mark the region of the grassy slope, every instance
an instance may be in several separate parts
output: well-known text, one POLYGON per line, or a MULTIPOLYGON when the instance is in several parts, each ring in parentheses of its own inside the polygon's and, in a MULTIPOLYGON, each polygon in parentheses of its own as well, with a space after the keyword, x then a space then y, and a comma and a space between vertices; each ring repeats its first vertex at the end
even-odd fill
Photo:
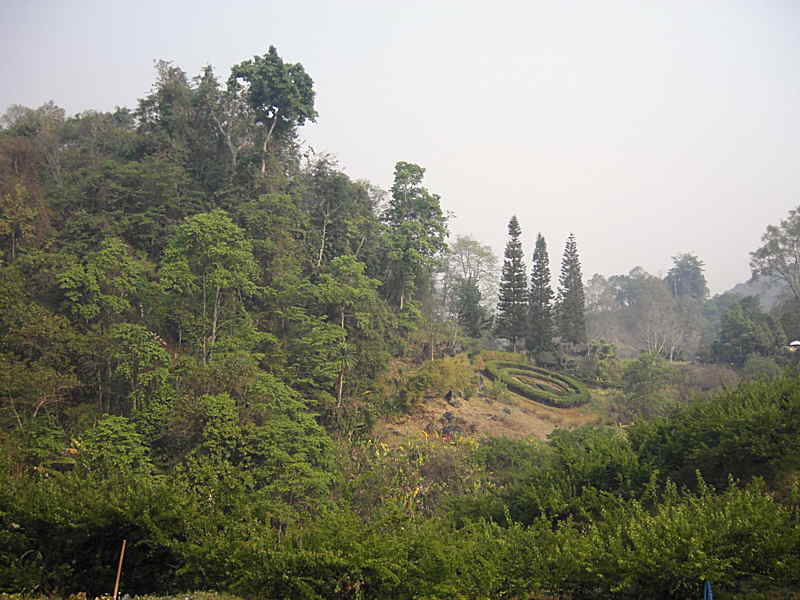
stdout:
MULTIPOLYGON (((546 406, 508 391, 500 397, 490 395, 487 388, 468 399, 458 398, 455 406, 447 402, 443 396, 428 396, 423 400, 415 403, 407 414, 393 415, 379 423, 374 430, 374 440, 392 445, 401 443, 410 438, 422 438, 432 435, 438 435, 447 424, 457 424, 464 435, 484 437, 503 436, 514 438, 533 436, 543 439, 556 428, 572 428, 588 424, 596 424, 606 421, 605 391, 592 389, 592 401, 584 406, 573 408, 557 408, 546 406), (448 420, 443 416, 451 412, 452 418, 448 420)), ((475 365, 475 379, 480 371, 481 361, 475 365)))

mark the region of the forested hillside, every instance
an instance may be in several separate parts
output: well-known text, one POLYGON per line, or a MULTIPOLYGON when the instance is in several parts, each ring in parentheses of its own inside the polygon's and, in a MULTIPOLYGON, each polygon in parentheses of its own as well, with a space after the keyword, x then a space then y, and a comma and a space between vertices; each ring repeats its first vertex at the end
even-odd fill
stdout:
POLYGON ((789 597, 800 588, 800 386, 797 357, 786 345, 799 336, 797 268, 783 258, 800 229, 797 212, 766 233, 763 247, 753 252, 753 271, 786 279, 789 293, 768 315, 752 297, 709 296, 700 258, 681 253, 664 279, 634 268, 628 275, 594 276, 584 285, 576 235, 567 238, 554 291, 546 240, 539 233, 528 273, 519 220, 511 217, 503 266, 488 246, 466 235, 449 240, 448 219, 420 164, 397 160, 388 192, 348 176, 331 156, 316 154, 302 143, 301 127, 317 119, 313 80, 301 64, 285 62, 273 49, 238 64, 225 77, 206 68, 194 78, 169 62, 157 62, 155 83, 136 107, 68 115, 52 102, 37 108, 14 106, 3 115, 0 139, 0 593, 109 595, 122 540, 128 541, 122 591, 131 594, 216 590, 259 598, 699 598, 704 581, 713 581, 719 598, 789 597), (461 404, 502 406, 502 419, 521 413, 529 401, 556 411, 584 407, 592 426, 555 429, 547 439, 497 437, 459 420, 461 404), (433 398, 448 402, 448 417, 422 435, 384 443, 377 425, 408 415, 433 398))

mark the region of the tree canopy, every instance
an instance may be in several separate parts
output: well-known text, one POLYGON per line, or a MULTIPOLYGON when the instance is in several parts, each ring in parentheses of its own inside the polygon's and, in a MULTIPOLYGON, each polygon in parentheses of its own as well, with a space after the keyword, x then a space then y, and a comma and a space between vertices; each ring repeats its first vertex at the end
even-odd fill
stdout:
POLYGON ((800 300, 800 208, 790 210, 787 218, 781 221, 779 225, 769 225, 762 238, 763 245, 751 253, 750 265, 754 275, 772 275, 781 278, 789 287, 796 300, 800 300))

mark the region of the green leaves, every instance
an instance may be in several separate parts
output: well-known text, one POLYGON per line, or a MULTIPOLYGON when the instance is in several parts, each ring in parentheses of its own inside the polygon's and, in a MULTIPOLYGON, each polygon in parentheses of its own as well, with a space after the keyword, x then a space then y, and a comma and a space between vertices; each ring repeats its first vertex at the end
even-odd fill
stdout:
POLYGON ((9 263, 15 260, 20 244, 25 241, 33 235, 35 222, 39 214, 40 210, 33 201, 33 196, 23 184, 17 182, 13 191, 0 195, 0 235, 8 238, 9 263))
POLYGON ((313 82, 300 63, 287 64, 280 58, 275 47, 270 45, 267 53, 242 62, 232 68, 228 84, 228 89, 242 92, 251 106, 257 113, 257 121, 264 123, 277 122, 276 130, 281 133, 295 125, 303 125, 306 120, 314 121, 317 115, 314 109, 314 99, 313 82))
POLYGON ((90 254, 85 261, 80 262, 73 258, 71 263, 57 275, 56 280, 65 300, 64 307, 65 311, 86 324, 94 322, 106 322, 116 317, 131 315, 136 301, 142 299, 146 293, 147 283, 146 279, 147 267, 143 262, 132 256, 129 247, 119 238, 111 238, 104 241, 99 250, 90 254))
POLYGON ((661 419, 649 424, 638 425, 630 431, 638 453, 651 465, 679 481, 689 483, 693 478, 695 469, 700 469, 706 479, 717 485, 725 484, 730 473, 741 480, 761 476, 771 481, 789 474, 799 464, 798 427, 800 411, 800 394, 795 380, 780 379, 767 382, 747 382, 710 400, 692 405, 670 415, 670 419, 661 419))
POLYGON ((235 225, 225 211, 216 210, 211 212, 194 215, 176 229, 165 251, 161 274, 165 286, 185 294, 208 293, 216 289, 222 290, 237 289, 246 294, 252 294, 256 288, 254 281, 257 271, 250 242, 245 239, 243 231, 235 225))
POLYGON ((722 315, 719 338, 712 346, 713 353, 717 359, 741 366, 750 354, 767 355, 777 354, 786 342, 786 337, 780 324, 759 309, 757 297, 747 297, 739 300, 730 306, 722 315))
POLYGON ((150 474, 152 467, 148 449, 142 437, 126 418, 118 416, 106 416, 84 434, 78 442, 78 459, 83 468, 106 477, 120 470, 129 473, 150 474))
POLYGON ((387 228, 385 236, 387 257, 386 272, 383 280, 387 295, 402 311, 407 300, 412 299, 415 285, 433 267, 435 258, 444 251, 446 239, 448 235, 447 220, 442 211, 438 196, 429 192, 422 184, 424 169, 412 163, 398 162, 395 167, 392 197, 381 217, 387 228))
POLYGON ((551 286, 551 278, 549 266, 549 258, 544 237, 538 233, 532 260, 526 343, 526 347, 530 353, 535 353, 548 350, 552 347, 553 327, 553 308, 552 304, 554 296, 551 286))
POLYGON ((224 319, 232 315, 241 304, 241 299, 256 292, 258 268, 253 256, 251 243, 245 236, 243 230, 236 225, 225 211, 216 210, 209 213, 201 213, 190 218, 176 229, 166 248, 160 274, 163 287, 179 294, 173 306, 173 311, 182 328, 196 331, 199 338, 193 340, 197 345, 204 364, 211 359, 218 338, 225 328, 224 319))
POLYGON ((770 225, 762 238, 763 246, 751 253, 750 265, 754 275, 772 275, 780 278, 788 284, 795 298, 800 300, 800 257, 797 252, 800 245, 800 208, 789 210, 789 216, 781 222, 779 226, 770 225))

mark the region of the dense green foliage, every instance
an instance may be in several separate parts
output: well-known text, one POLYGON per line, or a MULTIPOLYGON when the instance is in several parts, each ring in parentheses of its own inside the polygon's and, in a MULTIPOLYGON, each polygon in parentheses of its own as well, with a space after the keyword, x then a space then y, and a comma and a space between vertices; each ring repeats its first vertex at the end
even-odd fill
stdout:
POLYGON ((718 360, 732 363, 741 366, 751 354, 765 356, 777 354, 787 342, 785 335, 780 323, 760 310, 757 298, 751 297, 745 297, 732 304, 721 316, 719 338, 714 344, 712 348, 714 355, 718 360))
POLYGON ((666 306, 686 329, 705 294, 702 262, 683 254, 666 282, 639 272, 599 282, 591 303, 613 305, 629 331, 644 334, 636 361, 617 361, 612 343, 585 343, 583 287, 574 236, 567 242, 559 297, 561 336, 575 348, 551 348, 549 270, 544 237, 538 238, 528 294, 518 221, 511 219, 497 315, 497 334, 515 346, 524 338, 540 363, 566 369, 576 377, 524 363, 519 355, 491 354, 490 313, 497 278, 492 250, 467 237, 446 248, 447 222, 438 197, 424 186, 422 166, 397 161, 390 197, 366 182, 352 181, 331 158, 302 150, 297 129, 317 117, 313 82, 300 63, 285 63, 273 49, 236 65, 222 86, 209 66, 193 79, 171 63, 158 62, 155 86, 136 108, 68 116, 53 104, 7 111, 0 138, 0 593, 109 594, 121 542, 128 540, 122 593, 141 594, 215 589, 249 598, 417 599, 695 597, 709 578, 722 599, 786 593, 800 586, 800 515, 798 505, 800 380, 779 376, 792 363, 778 352, 781 322, 792 326, 791 308, 778 320, 762 315, 750 301, 718 303, 718 359, 743 364, 747 382, 710 399, 706 392, 727 380, 697 365, 674 368, 665 361, 694 346, 666 333, 675 322, 631 325, 666 306), (630 428, 591 427, 554 431, 546 441, 431 434, 389 446, 377 441, 372 426, 381 417, 403 418, 430 395, 445 397, 453 408, 470 400, 490 404, 514 392, 552 407, 598 406, 583 382, 622 389, 604 396, 630 428))
POLYGON ((703 300, 707 297, 709 292, 703 271, 704 263, 696 256, 689 253, 673 256, 674 264, 664 279, 666 285, 672 292, 673 296, 680 298, 687 297, 697 300, 703 300))
MULTIPOLYGON (((788 481, 797 481, 799 381, 788 379, 752 384, 686 408, 664 419, 622 430, 591 428, 553 433, 548 443, 500 439, 414 442, 394 449, 368 442, 340 446, 336 502, 319 505, 301 522, 277 524, 269 494, 252 493, 251 482, 240 480, 241 469, 221 468, 234 457, 224 439, 210 437, 204 452, 219 463, 214 472, 189 465, 174 478, 156 476, 141 453, 142 439, 119 418, 105 421, 81 443, 99 456, 109 432, 127 430, 124 460, 110 470, 96 469, 94 461, 67 473, 33 471, 12 476, 10 463, 3 463, 4 485, 0 491, 0 578, 5 590, 108 591, 121 538, 129 543, 124 589, 137 593, 213 587, 256 598, 479 598, 558 593, 576 598, 697 597, 704 579, 712 580, 719 598, 757 598, 766 591, 789 593, 800 585, 800 512, 788 481)), ((216 429, 231 427, 223 399, 207 400, 216 429)))

